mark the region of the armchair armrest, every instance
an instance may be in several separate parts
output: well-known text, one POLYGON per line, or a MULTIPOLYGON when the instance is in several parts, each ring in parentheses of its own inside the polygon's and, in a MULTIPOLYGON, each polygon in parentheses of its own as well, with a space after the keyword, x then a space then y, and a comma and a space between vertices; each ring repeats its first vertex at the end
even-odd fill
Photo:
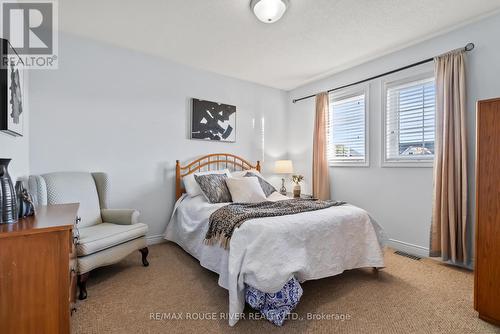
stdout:
POLYGON ((101 215, 103 222, 124 225, 129 225, 137 223, 140 215, 139 211, 132 209, 101 209, 101 215))

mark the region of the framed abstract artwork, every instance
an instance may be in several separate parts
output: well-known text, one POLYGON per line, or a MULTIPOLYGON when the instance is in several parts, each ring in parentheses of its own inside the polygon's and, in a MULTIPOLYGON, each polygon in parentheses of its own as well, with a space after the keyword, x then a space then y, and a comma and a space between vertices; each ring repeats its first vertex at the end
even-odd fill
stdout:
POLYGON ((23 132, 25 111, 25 74, 24 63, 12 47, 8 41, 4 39, 0 39, 1 45, 0 80, 0 131, 16 136, 22 136, 23 132))
POLYGON ((212 141, 227 142, 235 142, 236 138, 236 106, 201 100, 193 98, 192 103, 191 132, 191 139, 196 139, 212 141))

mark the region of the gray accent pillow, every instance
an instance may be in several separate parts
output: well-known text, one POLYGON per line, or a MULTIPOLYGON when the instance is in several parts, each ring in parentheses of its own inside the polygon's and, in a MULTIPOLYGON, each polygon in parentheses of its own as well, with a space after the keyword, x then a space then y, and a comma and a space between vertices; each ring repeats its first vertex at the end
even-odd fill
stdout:
POLYGON ((263 191, 266 196, 266 197, 270 196, 272 193, 277 191, 271 184, 257 174, 251 172, 247 172, 245 175, 245 177, 257 177, 258 180, 263 191))
POLYGON ((226 184, 226 179, 229 177, 225 174, 209 174, 207 175, 194 175, 196 181, 200 187, 203 193, 207 199, 210 203, 223 203, 232 202, 232 198, 229 190, 226 184))

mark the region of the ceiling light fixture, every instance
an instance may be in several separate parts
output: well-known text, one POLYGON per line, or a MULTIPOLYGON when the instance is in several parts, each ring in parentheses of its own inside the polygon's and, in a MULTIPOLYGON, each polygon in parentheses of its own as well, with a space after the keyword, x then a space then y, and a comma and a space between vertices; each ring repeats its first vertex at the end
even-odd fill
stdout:
POLYGON ((278 21, 283 16, 289 5, 289 0, 251 0, 250 6, 256 17, 261 21, 265 23, 273 23, 278 21))

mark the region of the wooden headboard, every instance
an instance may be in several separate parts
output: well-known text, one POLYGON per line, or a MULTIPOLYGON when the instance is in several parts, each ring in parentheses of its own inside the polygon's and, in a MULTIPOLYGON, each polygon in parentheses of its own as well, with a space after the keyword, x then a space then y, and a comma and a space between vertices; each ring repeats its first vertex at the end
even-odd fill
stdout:
POLYGON ((182 179, 184 176, 204 170, 217 170, 225 168, 235 171, 236 170, 244 170, 255 169, 259 171, 261 170, 260 161, 257 161, 255 165, 250 164, 247 160, 232 154, 226 153, 216 153, 204 156, 191 162, 184 166, 181 166, 179 160, 176 161, 176 199, 179 199, 185 191, 184 187, 182 185, 182 179))

